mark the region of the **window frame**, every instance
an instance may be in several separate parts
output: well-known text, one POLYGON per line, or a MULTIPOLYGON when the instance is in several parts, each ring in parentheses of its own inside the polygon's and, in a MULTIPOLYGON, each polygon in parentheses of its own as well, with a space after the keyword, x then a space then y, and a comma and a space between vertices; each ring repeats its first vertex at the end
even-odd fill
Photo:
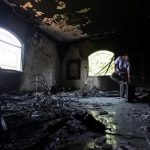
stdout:
POLYGON ((10 33, 11 34, 20 42, 21 46, 21 47, 18 46, 14 44, 1 40, 1 42, 3 42, 12 46, 17 47, 21 49, 21 58, 20 67, 21 65, 20 70, 11 69, 3 68, 0 67, 0 71, 5 72, 11 72, 9 73, 14 72, 21 72, 19 73, 23 72, 24 68, 24 44, 21 39, 17 34, 10 30, 6 28, 0 26, 0 29, 2 29, 10 33))
MULTIPOLYGON (((115 54, 113 51, 107 50, 99 50, 95 51, 89 55, 87 60, 88 62, 88 67, 87 72, 88 70, 87 75, 89 77, 98 77, 96 78, 100 77, 109 76, 111 76, 106 74, 107 75, 95 75, 97 76, 93 75, 89 75, 90 64, 89 66, 90 63, 89 58, 92 54, 93 54, 97 52, 106 51, 114 54, 112 58, 113 58, 114 58, 115 54)), ((113 60, 114 60, 115 59, 113 59, 113 60)))

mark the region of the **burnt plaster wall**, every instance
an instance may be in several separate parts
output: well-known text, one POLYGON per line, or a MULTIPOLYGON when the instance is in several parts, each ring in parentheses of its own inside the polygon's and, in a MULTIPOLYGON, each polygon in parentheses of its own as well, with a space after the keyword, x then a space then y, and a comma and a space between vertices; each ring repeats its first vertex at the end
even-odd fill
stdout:
POLYGON ((21 78, 22 74, 17 72, 12 71, 0 70, 0 93, 11 91, 12 89, 14 90, 18 90, 21 82, 21 78))
MULTIPOLYGON (((52 86, 53 82, 57 87, 59 85, 60 79, 59 77, 60 73, 60 64, 56 48, 56 43, 50 40, 44 36, 40 34, 40 35, 35 34, 35 38, 34 36, 31 40, 30 38, 28 49, 26 54, 25 52, 25 59, 26 57, 24 72, 23 79, 23 83, 21 87, 21 90, 26 90, 30 91, 31 90, 35 90, 35 84, 30 84, 37 79, 35 75, 36 75, 40 73, 44 76, 49 87, 52 86)), ((41 77, 36 80, 41 81, 41 77)), ((42 84, 38 84, 39 89, 41 85, 42 84)))
POLYGON ((63 62, 63 68, 62 66, 63 72, 63 77, 62 82, 64 87, 71 88, 80 89, 84 86, 89 87, 87 88, 91 89, 94 87, 95 87, 101 90, 118 90, 118 85, 111 80, 110 77, 111 76, 92 77, 88 76, 88 56, 94 52, 98 51, 99 50, 108 50, 114 52, 115 52, 114 49, 115 49, 113 45, 105 46, 104 48, 104 45, 100 44, 93 42, 94 43, 90 42, 87 41, 79 44, 72 44, 70 47, 68 52, 67 53, 63 62), (68 60, 74 60, 76 59, 80 59, 81 61, 81 66, 80 71, 81 69, 81 75, 79 80, 68 80, 67 77, 67 70, 66 65, 68 60))
MULTIPOLYGON (((136 32, 131 32, 129 36, 128 33, 123 33, 123 35, 114 37, 100 39, 98 40, 90 40, 82 42, 76 43, 71 44, 68 51, 65 56, 65 58, 63 62, 63 68, 62 66, 63 72, 63 86, 68 87, 74 88, 78 89, 83 87, 82 86, 86 84, 88 88, 93 88, 91 87, 95 86, 99 89, 104 90, 115 90, 119 89, 119 86, 115 82, 110 79, 110 76, 93 77, 89 77, 88 74, 88 56, 93 53, 100 50, 107 50, 113 52, 114 52, 115 56, 116 57, 122 53, 122 51, 128 51, 129 53, 132 57, 130 58, 135 58, 132 56, 135 56, 135 51, 137 55, 139 53, 140 54, 136 56, 138 57, 142 54, 140 53, 142 52, 139 52, 140 45, 140 42, 136 42, 139 40, 136 32), (81 59, 81 78, 78 80, 67 80, 66 76, 66 64, 68 60, 72 60, 75 59, 81 59)), ((133 65, 135 70, 137 70, 137 68, 133 65)), ((133 62, 136 59, 133 59, 132 64, 133 62)))
MULTIPOLYGON (((0 3, 0 27, 4 28, 4 29, 8 30, 17 36, 20 40, 21 41, 26 41, 28 30, 28 26, 25 22, 15 15, 14 14, 8 7, 1 2, 0 3)), ((17 72, 13 71, 3 70, 1 68, 0 73, 0 86, 1 92, 7 92, 13 90, 19 90, 21 84, 22 76, 22 72, 17 72)))
POLYGON ((16 90, 32 90, 33 88, 34 87, 29 84, 34 80, 33 75, 34 75, 38 73, 42 73, 45 77, 47 82, 49 83, 51 80, 55 81, 56 85, 58 85, 59 80, 58 73, 59 75, 60 65, 56 48, 56 43, 48 38, 46 35, 39 33, 42 36, 38 36, 38 40, 35 36, 35 34, 38 34, 36 30, 33 25, 22 18, 20 16, 18 12, 18 14, 14 13, 12 9, 11 9, 6 5, 4 3, 0 2, 0 27, 2 27, 16 35, 23 43, 24 45, 23 53, 24 51, 23 62, 23 72, 19 72, 3 70, 0 70, 0 88, 2 92, 16 90))
POLYGON ((66 55, 62 65, 62 83, 64 87, 76 89, 80 89, 82 85, 87 77, 87 64, 88 62, 80 57, 79 51, 78 51, 77 47, 71 46, 70 49, 66 55), (75 60, 76 59, 81 59, 81 69, 80 67, 81 73, 81 79, 77 80, 68 80, 67 77, 67 61, 71 60, 75 60))

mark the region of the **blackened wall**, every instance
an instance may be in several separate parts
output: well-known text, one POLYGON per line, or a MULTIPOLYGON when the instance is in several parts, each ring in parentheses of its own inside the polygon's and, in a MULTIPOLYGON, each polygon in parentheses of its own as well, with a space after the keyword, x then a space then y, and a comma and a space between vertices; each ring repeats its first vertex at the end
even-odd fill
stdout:
MULTIPOLYGON (((54 83, 55 86, 59 86, 60 80, 60 63, 58 55, 56 43, 55 42, 48 39, 48 38, 41 34, 35 33, 33 37, 28 41, 28 46, 26 49, 25 55, 24 55, 26 60, 25 61, 24 65, 23 80, 23 84, 21 85, 21 89, 24 90, 34 90, 35 88, 35 84, 31 84, 32 82, 36 80, 36 76, 38 74, 42 74, 46 80, 47 83, 50 88, 54 83)), ((38 83, 38 87, 40 87, 43 85, 39 84, 38 83)), ((37 80, 41 82, 41 78, 37 79, 37 80)))
MULTIPOLYGON (((0 27, 4 28, 4 29, 8 30, 17 36, 23 42, 27 40, 28 26, 28 24, 23 21, 12 12, 9 7, 4 4, 5 3, 0 2, 0 27)), ((13 89, 14 90, 18 90, 20 87, 21 82, 22 78, 22 72, 9 71, 5 70, 0 70, 0 87, 1 91, 9 91, 13 89)))
POLYGON ((37 30, 33 24, 28 22, 28 21, 23 19, 19 14, 20 13, 14 13, 14 11, 4 4, 5 3, 0 2, 0 27, 10 31, 18 37, 24 45, 24 49, 23 50, 24 54, 23 59, 23 72, 19 72, 3 70, 0 70, 0 89, 7 91, 14 90, 33 90, 35 89, 34 85, 30 85, 35 79, 34 75, 39 74, 37 73, 42 73, 50 87, 53 82, 55 85, 59 85, 60 79, 59 81, 59 77, 60 65, 57 50, 56 43, 43 33, 38 31, 37 30))
POLYGON ((74 43, 72 43, 68 49, 68 51, 65 56, 65 58, 63 61, 63 86, 68 87, 70 87, 78 89, 82 88, 85 83, 90 88, 94 87, 95 85, 98 89, 105 90, 114 90, 118 89, 118 84, 111 80, 109 76, 93 77, 89 77, 88 74, 88 56, 93 53, 100 50, 107 50, 113 52, 115 55, 115 57, 119 56, 123 52, 128 52, 130 57, 131 67, 131 71, 132 79, 134 82, 141 81, 143 80, 144 68, 144 63, 146 63, 146 59, 145 61, 144 58, 145 52, 140 50, 141 44, 141 43, 139 39, 138 32, 134 30, 130 33, 121 33, 121 34, 114 37, 106 38, 95 40, 90 40, 82 42, 74 43), (77 80, 68 80, 67 77, 67 70, 66 65, 67 67, 67 61, 71 60, 75 60, 76 59, 80 59, 81 61, 81 78, 77 80))

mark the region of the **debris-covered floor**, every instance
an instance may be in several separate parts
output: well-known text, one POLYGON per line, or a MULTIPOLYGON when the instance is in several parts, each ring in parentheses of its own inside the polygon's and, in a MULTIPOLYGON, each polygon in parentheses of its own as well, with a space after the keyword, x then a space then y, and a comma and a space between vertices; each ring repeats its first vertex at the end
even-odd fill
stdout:
POLYGON ((105 93, 101 92, 97 93, 97 97, 81 96, 80 90, 73 92, 62 92, 52 96, 45 96, 40 93, 35 95, 33 93, 15 94, 8 95, 6 94, 0 95, 1 112, 0 135, 0 149, 5 150, 11 150, 21 149, 30 150, 98 150, 112 150, 110 149, 119 150, 150 150, 150 145, 149 141, 150 137, 150 119, 149 104, 133 103, 128 103, 123 99, 119 98, 116 92, 105 93))

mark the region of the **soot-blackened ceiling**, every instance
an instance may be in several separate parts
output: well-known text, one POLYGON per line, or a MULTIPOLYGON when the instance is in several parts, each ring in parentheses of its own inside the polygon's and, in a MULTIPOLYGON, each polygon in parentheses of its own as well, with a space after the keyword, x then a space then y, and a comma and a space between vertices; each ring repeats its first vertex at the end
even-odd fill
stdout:
POLYGON ((130 30, 130 28, 136 27, 139 22, 140 10, 140 0, 135 1, 129 0, 2 0, 6 3, 13 8, 14 11, 19 12, 22 17, 29 21, 37 24, 40 28, 48 33, 57 39, 61 41, 77 39, 90 36, 117 32, 126 30, 130 30))

